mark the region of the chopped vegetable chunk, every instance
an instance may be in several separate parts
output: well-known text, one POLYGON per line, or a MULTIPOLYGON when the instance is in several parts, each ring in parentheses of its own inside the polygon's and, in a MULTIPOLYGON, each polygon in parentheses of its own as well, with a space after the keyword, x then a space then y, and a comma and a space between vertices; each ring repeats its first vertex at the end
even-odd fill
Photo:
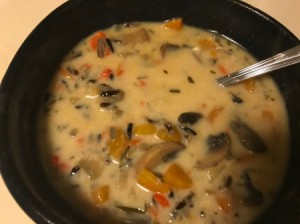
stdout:
POLYGON ((192 181, 191 179, 181 167, 174 163, 170 165, 166 171, 163 177, 164 182, 177 189, 183 189, 190 188, 192 185, 192 181))
POLYGON ((92 196, 94 201, 97 206, 99 206, 108 201, 109 199, 110 190, 108 185, 102 185, 104 186, 100 186, 96 188, 92 191, 92 196))
POLYGON ((144 169, 138 174, 137 179, 137 183, 146 189, 151 191, 154 192, 166 193, 170 191, 170 186, 162 182, 159 177, 155 176, 153 173, 146 169, 144 169))
POLYGON ((181 30, 183 25, 183 21, 182 18, 176 18, 169 20, 164 23, 163 27, 166 29, 170 29, 177 30, 177 31, 181 30))

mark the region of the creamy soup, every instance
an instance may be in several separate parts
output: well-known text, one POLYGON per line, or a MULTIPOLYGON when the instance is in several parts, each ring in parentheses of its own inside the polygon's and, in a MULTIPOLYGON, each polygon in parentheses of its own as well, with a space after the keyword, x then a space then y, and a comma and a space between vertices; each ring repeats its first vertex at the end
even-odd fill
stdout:
POLYGON ((53 78, 41 108, 38 136, 40 140, 41 156, 46 173, 51 183, 70 204, 96 223, 101 221, 104 213, 126 220, 118 223, 250 223, 262 214, 272 202, 279 190, 286 171, 288 159, 288 123, 283 99, 271 78, 265 77, 224 88, 217 84, 215 79, 254 63, 254 58, 238 45, 216 33, 184 25, 181 19, 177 18, 163 23, 129 23, 113 26, 107 29, 95 32, 82 41, 65 57, 53 78))

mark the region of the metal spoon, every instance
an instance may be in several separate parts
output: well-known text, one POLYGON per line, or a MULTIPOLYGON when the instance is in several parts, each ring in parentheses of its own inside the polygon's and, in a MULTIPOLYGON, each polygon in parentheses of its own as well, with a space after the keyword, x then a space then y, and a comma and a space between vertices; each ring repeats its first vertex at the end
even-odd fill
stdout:
POLYGON ((238 71, 217 79, 217 81, 221 86, 226 87, 226 86, 238 83, 247 79, 255 77, 275 70, 295 64, 300 62, 300 45, 297 46, 292 48, 281 53, 279 53, 271 57, 259 62, 238 71))

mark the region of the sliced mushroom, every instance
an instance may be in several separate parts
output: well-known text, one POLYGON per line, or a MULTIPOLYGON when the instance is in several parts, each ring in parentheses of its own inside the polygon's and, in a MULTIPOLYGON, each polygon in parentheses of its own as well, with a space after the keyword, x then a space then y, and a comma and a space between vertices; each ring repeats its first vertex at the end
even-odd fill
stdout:
POLYGON ((134 44, 147 42, 151 39, 150 38, 147 31, 144 29, 140 29, 136 31, 131 33, 125 34, 121 37, 122 44, 134 44))
POLYGON ((100 93, 100 97, 102 97, 102 100, 105 102, 109 102, 111 103, 122 100, 124 96, 124 92, 118 89, 114 90, 108 91, 104 91, 100 93))
POLYGON ((228 147, 229 141, 229 137, 227 133, 221 132, 220 134, 216 135, 209 135, 206 142, 209 150, 211 152, 219 151, 224 149, 225 147, 228 148, 227 145, 228 147))
POLYGON ((248 173, 246 172, 244 172, 241 177, 242 181, 243 180, 247 193, 244 197, 242 201, 246 206, 256 206, 261 205, 264 199, 263 194, 256 189, 253 184, 248 173))
POLYGON ((78 165, 82 168, 92 181, 98 178, 101 174, 103 169, 100 162, 98 160, 94 159, 89 159, 85 158, 80 160, 78 165))
POLYGON ((154 145, 144 154, 140 157, 136 164, 136 174, 139 174, 140 171, 145 168, 149 169, 153 168, 163 161, 171 155, 178 152, 179 151, 183 150, 185 147, 183 144, 174 142, 162 142, 164 143, 159 143, 154 145))
POLYGON ((105 38, 99 38, 97 45, 97 54, 99 58, 104 58, 107 51, 108 50, 110 50, 110 48, 105 38))
POLYGON ((200 113, 196 112, 185 112, 181 114, 180 114, 178 118, 178 121, 182 124, 193 124, 198 123, 196 122, 204 116, 200 113))
POLYGON ((206 142, 207 143, 208 151, 206 156, 202 160, 198 160, 196 164, 195 163, 195 168, 201 169, 205 169, 217 166, 227 155, 228 157, 230 144, 230 139, 228 134, 221 132, 223 133, 221 133, 217 135, 209 135, 206 142))
POLYGON ((244 100, 235 94, 231 92, 230 95, 231 93, 231 98, 232 102, 236 104, 240 104, 244 103, 244 100))
POLYGON ((241 144, 250 151, 256 153, 262 153, 267 151, 267 148, 261 137, 251 128, 245 123, 239 120, 236 120, 231 122, 230 126, 233 132, 234 132, 238 139, 241 144))
POLYGON ((101 92, 104 91, 109 91, 114 90, 112 87, 106 84, 103 84, 103 83, 99 85, 99 88, 101 92))
POLYGON ((188 136, 192 135, 196 136, 197 134, 198 133, 194 130, 188 127, 184 126, 181 125, 180 128, 185 132, 189 135, 188 136))
POLYGON ((115 89, 111 87, 108 85, 104 84, 100 84, 99 89, 100 89, 100 93, 99 95, 101 100, 100 105, 102 108, 108 107, 117 102, 122 100, 124 96, 124 92, 123 91, 119 89, 115 89))
POLYGON ((174 44, 166 43, 164 44, 162 44, 160 48, 160 52, 161 58, 164 58, 167 52, 176 50, 180 49, 180 46, 174 44))

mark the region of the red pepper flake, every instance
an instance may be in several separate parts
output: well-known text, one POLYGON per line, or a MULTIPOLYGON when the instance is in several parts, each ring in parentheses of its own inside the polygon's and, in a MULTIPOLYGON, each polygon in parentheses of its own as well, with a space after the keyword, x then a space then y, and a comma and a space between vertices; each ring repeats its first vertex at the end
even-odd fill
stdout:
POLYGON ((113 71, 112 70, 108 68, 109 69, 105 69, 101 72, 100 77, 100 79, 106 79, 110 78, 113 73, 113 71))
POLYGON ((156 192, 153 196, 153 199, 163 207, 169 207, 170 205, 168 199, 161 194, 157 193, 156 192))

